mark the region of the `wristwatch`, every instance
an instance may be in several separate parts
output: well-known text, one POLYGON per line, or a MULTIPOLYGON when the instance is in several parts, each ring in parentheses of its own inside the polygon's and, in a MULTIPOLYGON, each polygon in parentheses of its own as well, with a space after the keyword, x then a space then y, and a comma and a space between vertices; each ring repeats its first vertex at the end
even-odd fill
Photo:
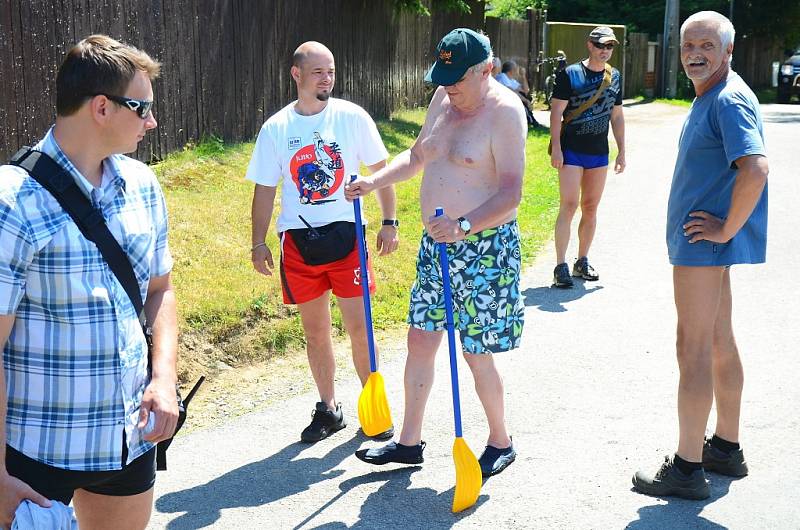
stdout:
POLYGON ((470 221, 466 219, 466 218, 462 216, 457 219, 460 228, 464 233, 465 235, 469 235, 472 227, 470 221))
POLYGON ((385 219, 381 222, 383 226, 388 226, 399 227, 399 220, 395 219, 385 219))

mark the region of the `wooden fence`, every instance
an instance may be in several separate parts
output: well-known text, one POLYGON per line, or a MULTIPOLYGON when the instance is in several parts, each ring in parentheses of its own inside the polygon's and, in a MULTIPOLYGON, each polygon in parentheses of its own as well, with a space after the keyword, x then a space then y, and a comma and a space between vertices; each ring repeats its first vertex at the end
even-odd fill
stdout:
POLYGON ((325 43, 335 54, 338 75, 335 94, 360 104, 376 117, 384 117, 400 106, 425 104, 423 74, 433 61, 432 52, 439 39, 453 27, 483 28, 483 3, 479 0, 469 0, 472 14, 436 13, 430 18, 395 12, 387 0, 104 0, 61 0, 56 10, 51 0, 2 0, 0 6, 0 155, 4 160, 18 148, 41 137, 55 118, 55 73, 67 50, 80 39, 92 33, 104 33, 143 49, 163 63, 162 76, 155 82, 155 114, 160 126, 147 137, 136 156, 143 160, 156 159, 206 135, 216 135, 229 142, 253 139, 264 120, 294 98, 294 86, 289 73, 292 52, 302 41, 315 40, 325 43))
POLYGON ((773 61, 783 62, 784 54, 783 46, 776 44, 775 39, 760 37, 751 37, 741 38, 737 34, 734 47, 732 67, 752 88, 762 88, 771 86, 772 80, 772 65, 773 61))
POLYGON ((546 19, 546 11, 527 9, 527 20, 512 20, 493 17, 485 17, 485 31, 490 38, 495 56, 500 58, 503 62, 511 60, 526 68, 529 83, 532 89, 538 90, 543 79, 539 73, 538 59, 543 46, 543 30, 546 19))
POLYGON ((487 34, 490 38, 494 54, 504 62, 512 60, 521 66, 527 68, 529 46, 530 46, 528 25, 530 23, 526 20, 516 20, 502 19, 494 17, 486 17, 485 24, 485 29, 487 34))
POLYGON ((647 71, 648 49, 648 33, 632 33, 628 33, 628 41, 625 47, 626 58, 625 59, 625 71, 623 77, 625 97, 633 97, 638 95, 644 91, 645 85, 645 76, 647 71))

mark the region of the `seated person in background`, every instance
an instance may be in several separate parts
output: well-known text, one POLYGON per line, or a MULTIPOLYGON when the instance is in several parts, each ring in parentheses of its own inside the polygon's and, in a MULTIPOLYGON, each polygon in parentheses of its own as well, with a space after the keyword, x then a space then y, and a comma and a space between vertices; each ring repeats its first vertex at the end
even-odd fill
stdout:
POLYGON ((498 82, 516 92, 522 91, 522 84, 516 79, 519 69, 515 61, 511 60, 505 62, 502 64, 501 73, 497 74, 495 77, 498 82))
POLYGON ((532 113, 531 101, 529 97, 530 91, 526 79, 523 75, 521 83, 518 79, 520 73, 525 71, 519 67, 515 61, 512 60, 502 63, 501 73, 496 75, 495 79, 500 83, 515 92, 522 101, 525 108, 527 122, 529 127, 542 127, 535 119, 532 113))

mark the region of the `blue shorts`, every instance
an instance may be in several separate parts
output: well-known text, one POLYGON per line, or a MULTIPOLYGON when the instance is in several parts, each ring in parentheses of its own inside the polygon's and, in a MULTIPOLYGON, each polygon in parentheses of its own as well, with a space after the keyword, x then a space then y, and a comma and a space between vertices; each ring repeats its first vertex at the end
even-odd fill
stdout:
POLYGON ((608 154, 596 155, 580 153, 570 150, 563 150, 564 165, 568 165, 582 167, 585 169, 592 169, 600 167, 608 166, 609 160, 608 154))

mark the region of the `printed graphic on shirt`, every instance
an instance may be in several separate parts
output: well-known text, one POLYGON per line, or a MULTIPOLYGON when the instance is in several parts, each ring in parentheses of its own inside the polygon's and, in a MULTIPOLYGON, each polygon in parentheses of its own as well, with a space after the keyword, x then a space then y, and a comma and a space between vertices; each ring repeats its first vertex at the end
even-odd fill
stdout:
MULTIPOLYGON (((619 72, 614 68, 610 87, 606 88, 591 107, 570 121, 563 132, 562 149, 567 149, 586 154, 608 154, 608 132, 611 115, 614 107, 622 103, 621 80, 619 72)), ((582 105, 593 97, 603 80, 604 72, 590 70, 580 62, 569 66, 557 74, 553 94, 554 98, 569 101, 564 115, 572 114, 582 105)))
POLYGON ((345 171, 340 149, 335 141, 326 142, 321 136, 319 132, 315 132, 312 144, 301 147, 293 156, 290 165, 290 171, 294 182, 298 190, 300 203, 313 205, 331 202, 337 200, 327 198, 336 192, 343 182, 345 171))

